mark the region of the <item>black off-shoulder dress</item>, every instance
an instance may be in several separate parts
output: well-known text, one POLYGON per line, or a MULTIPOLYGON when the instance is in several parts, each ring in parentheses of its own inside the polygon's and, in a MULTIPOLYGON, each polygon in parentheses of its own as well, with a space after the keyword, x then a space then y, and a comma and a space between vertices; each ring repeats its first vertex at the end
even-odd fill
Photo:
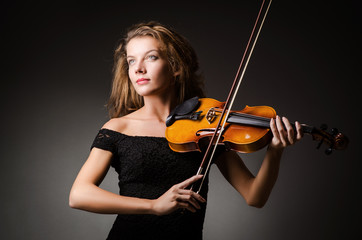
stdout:
MULTIPOLYGON (((118 174, 120 195, 134 197, 150 199, 155 199, 162 195, 171 187, 175 184, 179 183, 196 174, 201 162, 203 156, 201 152, 178 153, 171 150, 166 139, 161 137, 135 136, 130 136, 108 129, 101 129, 97 135, 92 145, 94 147, 109 151, 113 153, 111 165, 118 174)), ((202 233, 205 214, 206 204, 200 203, 201 209, 194 213, 187 211, 177 211, 171 214, 163 216, 149 215, 127 215, 119 214, 116 219, 111 229, 107 239, 202 239, 202 233)), ((202 190, 200 194, 206 199, 208 190, 208 179, 206 179, 202 190)))

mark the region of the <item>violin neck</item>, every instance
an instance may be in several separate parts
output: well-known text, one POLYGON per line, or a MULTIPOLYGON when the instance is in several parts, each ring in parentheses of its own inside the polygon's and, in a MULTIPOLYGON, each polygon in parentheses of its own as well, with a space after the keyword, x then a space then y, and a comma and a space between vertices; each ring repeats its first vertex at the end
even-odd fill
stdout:
MULTIPOLYGON (((262 117, 258 116, 241 113, 239 113, 231 112, 227 120, 228 123, 244 125, 256 127, 266 128, 270 128, 270 122, 271 118, 262 117)), ((302 131, 305 133, 312 134, 315 130, 316 129, 312 126, 304 125, 303 123, 302 127, 302 131)), ((292 127, 296 131, 295 123, 291 123, 292 127)))

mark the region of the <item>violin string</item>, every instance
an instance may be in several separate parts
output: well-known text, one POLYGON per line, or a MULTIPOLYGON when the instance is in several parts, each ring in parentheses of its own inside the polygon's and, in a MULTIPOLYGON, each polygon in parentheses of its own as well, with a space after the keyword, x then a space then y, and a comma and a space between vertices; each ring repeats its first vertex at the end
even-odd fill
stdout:
MULTIPOLYGON (((246 118, 253 119, 266 122, 270 122, 271 118, 259 116, 245 113, 233 112, 232 112, 228 115, 233 116, 242 117, 246 118)), ((216 112, 222 112, 219 110, 213 110, 216 112)))
MULTIPOLYGON (((270 0, 267 8, 265 12, 252 46, 247 59, 246 63, 243 68, 243 70, 238 81, 236 89, 234 89, 235 81, 230 92, 233 96, 229 105, 229 96, 226 102, 225 107, 227 108, 227 112, 224 119, 218 135, 215 143, 213 143, 213 140, 218 131, 220 124, 220 122, 223 117, 225 110, 224 109, 219 122, 216 128, 213 136, 210 141, 209 146, 205 154, 205 157, 208 153, 209 149, 212 144, 214 144, 214 146, 209 159, 205 173, 200 184, 199 188, 197 192, 198 193, 200 192, 204 181, 208 172, 218 144, 225 126, 226 121, 229 115, 237 93, 243 78, 252 53, 254 49, 256 42, 258 38, 265 19, 270 7, 272 0, 270 0)), ((246 53, 248 51, 249 45, 254 33, 254 29, 255 29, 259 21, 259 17, 264 6, 265 0, 263 0, 258 16, 251 35, 246 49, 238 71, 237 76, 238 76, 241 67, 246 53)), ((197 174, 201 174, 202 169, 201 165, 197 174)), ((202 163, 203 165, 204 159, 202 163)))

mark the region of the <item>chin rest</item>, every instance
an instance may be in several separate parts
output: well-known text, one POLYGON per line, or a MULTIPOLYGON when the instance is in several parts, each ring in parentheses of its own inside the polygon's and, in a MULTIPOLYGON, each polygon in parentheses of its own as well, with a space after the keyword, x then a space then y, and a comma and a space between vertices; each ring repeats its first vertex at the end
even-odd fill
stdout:
POLYGON ((193 110, 199 105, 199 97, 196 96, 196 97, 191 98, 180 104, 173 109, 168 117, 167 116, 166 122, 166 126, 168 127, 172 125, 176 120, 183 119, 193 119, 196 117, 198 117, 198 115, 192 114, 193 110))

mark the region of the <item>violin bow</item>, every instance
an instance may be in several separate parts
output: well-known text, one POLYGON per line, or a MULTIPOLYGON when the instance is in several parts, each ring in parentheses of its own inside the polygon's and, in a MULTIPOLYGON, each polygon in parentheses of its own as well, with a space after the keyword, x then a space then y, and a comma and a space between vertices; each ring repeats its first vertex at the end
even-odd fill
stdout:
MULTIPOLYGON (((220 141, 221 135, 224 130, 225 124, 237 94, 245 73, 247 67, 260 33, 266 17, 268 13, 272 0, 266 5, 264 0, 263 0, 253 28, 241 61, 237 72, 231 88, 230 90, 224 107, 217 125, 209 143, 208 146, 196 175, 203 174, 203 177, 197 191, 198 194, 200 192, 209 169, 216 150, 217 146, 220 141), (206 168, 204 174, 203 172, 206 164, 206 168)), ((191 186, 191 190, 194 188, 191 186)))

